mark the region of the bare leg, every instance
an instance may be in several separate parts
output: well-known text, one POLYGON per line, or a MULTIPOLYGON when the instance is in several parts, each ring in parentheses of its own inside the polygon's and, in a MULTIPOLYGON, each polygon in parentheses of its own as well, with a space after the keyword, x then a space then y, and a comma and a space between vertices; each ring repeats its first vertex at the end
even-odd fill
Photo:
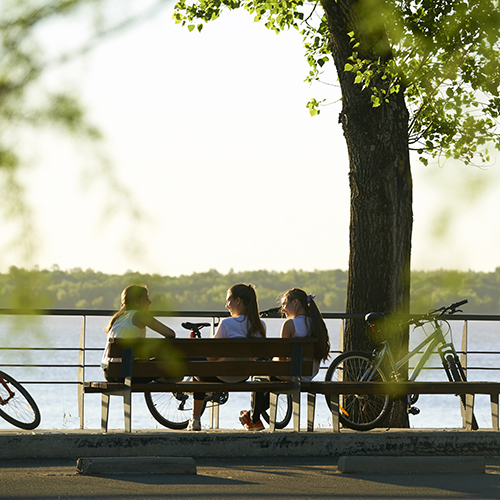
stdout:
POLYGON ((204 400, 202 399, 194 399, 193 412, 193 418, 200 419, 203 407, 204 400))

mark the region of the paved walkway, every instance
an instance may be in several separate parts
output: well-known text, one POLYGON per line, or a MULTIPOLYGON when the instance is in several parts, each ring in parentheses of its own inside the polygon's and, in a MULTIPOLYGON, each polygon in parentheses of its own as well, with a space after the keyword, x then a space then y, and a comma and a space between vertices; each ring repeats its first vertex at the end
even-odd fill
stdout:
POLYGON ((0 499, 53 499, 89 499, 132 500, 172 498, 186 500, 216 499, 221 500, 247 500, 308 499, 317 500, 338 498, 342 500, 361 499, 365 500, 410 499, 422 500, 445 499, 496 499, 500 499, 500 458, 486 459, 486 474, 363 474, 349 475, 340 473, 337 468, 337 458, 264 458, 242 459, 197 459, 197 475, 139 474, 86 476, 76 474, 76 461, 32 460, 0 460, 0 499))

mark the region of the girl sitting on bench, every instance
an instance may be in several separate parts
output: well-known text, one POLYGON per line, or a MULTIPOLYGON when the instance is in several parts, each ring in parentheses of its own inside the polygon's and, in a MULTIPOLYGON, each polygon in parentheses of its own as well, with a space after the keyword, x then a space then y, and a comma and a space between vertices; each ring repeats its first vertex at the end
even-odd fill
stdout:
MULTIPOLYGON (((214 338, 236 338, 241 337, 245 338, 260 337, 266 337, 266 326, 260 319, 257 296, 253 285, 240 283, 234 285, 228 290, 225 307, 229 310, 231 317, 223 319, 220 323, 214 338)), ((195 431, 201 431, 201 416, 205 397, 205 393, 194 393, 194 401, 192 417, 188 425, 188 430, 195 431)), ((249 377, 195 377, 197 380, 211 382, 219 381, 228 382, 242 382, 249 377)), ((218 358, 209 358, 209 361, 217 361, 218 358)))
MULTIPOLYGON (((285 292, 281 300, 281 310, 286 319, 282 326, 281 333, 281 338, 308 337, 317 337, 318 341, 315 346, 313 375, 308 377, 302 377, 302 381, 309 381, 318 374, 320 362, 329 358, 330 344, 327 328, 319 310, 314 300, 315 296, 306 294, 305 290, 294 288, 285 292)), ((251 410, 240 411, 240 421, 245 428, 250 431, 257 431, 265 429, 260 419, 261 413, 269 408, 269 393, 253 392, 251 402, 251 410)))
MULTIPOLYGON (((146 285, 130 285, 124 289, 121 295, 121 308, 112 318, 106 329, 107 337, 108 341, 101 362, 101 368, 104 372, 104 376, 108 382, 123 382, 123 380, 107 376, 107 371, 109 360, 109 339, 118 337, 135 338, 144 338, 146 335, 146 327, 150 328, 165 337, 174 338, 176 333, 173 330, 154 318, 149 312, 149 308, 151 303, 146 285)), ((142 380, 134 379, 137 382, 148 382, 153 379, 142 380)))

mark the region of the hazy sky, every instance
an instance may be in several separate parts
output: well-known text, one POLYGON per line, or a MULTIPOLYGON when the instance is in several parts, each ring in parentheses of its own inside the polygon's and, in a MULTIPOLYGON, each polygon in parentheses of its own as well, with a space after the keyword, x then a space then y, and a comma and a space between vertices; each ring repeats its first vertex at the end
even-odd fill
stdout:
MULTIPOLYGON (((222 272, 233 270, 347 269, 349 209, 348 163, 346 148, 338 116, 341 104, 333 63, 323 79, 333 85, 303 83, 310 69, 303 55, 301 36, 296 32, 274 34, 242 12, 229 13, 197 34, 171 22, 171 9, 144 25, 109 40, 81 61, 49 74, 45 85, 77 89, 90 117, 106 135, 99 152, 111 159, 121 182, 129 189, 144 217, 136 224, 123 215, 127 204, 95 174, 95 160, 91 151, 55 134, 40 134, 24 149, 31 163, 26 176, 40 236, 36 264, 45 269, 57 264, 62 270, 78 267, 116 273, 132 270, 170 275, 188 274, 214 268, 222 272), (312 119, 305 105, 312 96, 332 103, 312 119), (102 214, 111 206, 117 210, 115 215, 106 219, 102 214)), ((500 178, 498 164, 486 170, 447 163, 443 168, 423 166, 413 157, 414 197, 414 227, 412 265, 414 269, 456 268, 490 271, 499 265, 500 231, 498 222, 500 178)), ((4 271, 10 265, 26 265, 5 249, 0 263, 4 271)))

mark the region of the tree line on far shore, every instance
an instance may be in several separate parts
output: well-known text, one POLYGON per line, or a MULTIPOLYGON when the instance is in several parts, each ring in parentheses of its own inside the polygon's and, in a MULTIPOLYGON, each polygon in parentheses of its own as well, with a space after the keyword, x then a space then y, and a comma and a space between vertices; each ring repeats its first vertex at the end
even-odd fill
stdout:
MULTIPOLYGON (((265 309, 277 306, 280 294, 293 287, 303 288, 307 293, 315 294, 318 306, 324 312, 345 312, 347 271, 337 270, 307 271, 295 270, 280 272, 262 270, 256 271, 221 273, 215 270, 174 277, 128 272, 122 275, 107 274, 90 270, 75 269, 64 271, 55 266, 49 270, 28 270, 12 266, 7 273, 0 274, 0 308, 7 308, 118 309, 120 304, 120 294, 123 288, 130 284, 146 284, 151 292, 152 310, 163 311, 176 310, 180 311, 223 310, 227 289, 236 282, 254 283, 258 294, 260 308, 265 309)), ((497 314, 500 309, 500 266, 494 272, 482 272, 447 270, 425 271, 413 271, 411 277, 411 312, 419 313, 466 298, 470 301, 463 311, 473 314, 497 314)))

